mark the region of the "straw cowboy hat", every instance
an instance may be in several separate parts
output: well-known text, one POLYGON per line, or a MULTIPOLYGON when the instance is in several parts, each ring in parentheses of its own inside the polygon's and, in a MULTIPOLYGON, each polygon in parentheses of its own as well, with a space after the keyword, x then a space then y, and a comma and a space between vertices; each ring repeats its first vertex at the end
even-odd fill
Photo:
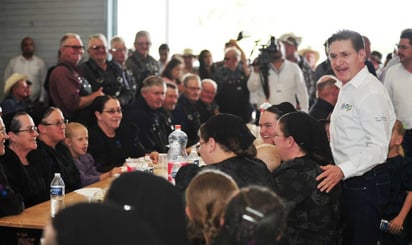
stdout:
POLYGON ((7 95, 10 91, 11 88, 18 82, 22 80, 27 80, 28 78, 29 77, 25 74, 13 73, 7 80, 4 87, 4 94, 7 95))
POLYGON ((280 41, 288 43, 297 47, 299 46, 302 40, 302 37, 299 37, 297 36, 293 33, 288 33, 281 35, 281 37, 279 39, 280 41))
POLYGON ((319 61, 320 56, 319 52, 315 50, 314 51, 311 47, 307 47, 307 48, 299 50, 298 53, 299 55, 304 56, 305 56, 306 53, 313 53, 315 56, 315 63, 317 63, 318 59, 319 61))
POLYGON ((193 50, 189 48, 187 48, 183 50, 183 52, 182 57, 186 57, 188 56, 195 57, 197 56, 193 54, 193 50))

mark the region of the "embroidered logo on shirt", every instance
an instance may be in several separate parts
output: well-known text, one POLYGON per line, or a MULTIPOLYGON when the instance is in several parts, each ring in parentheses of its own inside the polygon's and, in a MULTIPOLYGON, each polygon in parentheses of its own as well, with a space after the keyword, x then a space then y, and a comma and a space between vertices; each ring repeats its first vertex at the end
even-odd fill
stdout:
POLYGON ((341 111, 342 110, 350 111, 352 109, 352 105, 345 103, 343 103, 341 107, 341 111))

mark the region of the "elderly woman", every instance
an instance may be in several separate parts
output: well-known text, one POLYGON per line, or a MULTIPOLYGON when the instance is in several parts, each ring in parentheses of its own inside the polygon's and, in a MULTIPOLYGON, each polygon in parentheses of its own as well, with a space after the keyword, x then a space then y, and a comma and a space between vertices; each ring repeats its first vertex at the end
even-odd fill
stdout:
POLYGON ((264 162, 256 158, 256 149, 253 143, 255 138, 240 117, 230 114, 222 113, 211 118, 200 127, 200 154, 207 166, 203 167, 207 169, 211 168, 220 170, 231 176, 240 188, 251 184, 262 185, 268 187, 272 186, 273 180, 267 167, 264 162))
POLYGON ((303 112, 295 112, 284 115, 280 118, 276 126, 275 135, 275 144, 277 145, 281 158, 284 162, 272 173, 275 181, 274 190, 285 202, 288 213, 287 222, 287 227, 283 238, 287 244, 339 244, 339 225, 340 207, 339 198, 340 192, 339 186, 328 193, 321 192, 317 187, 316 176, 322 172, 320 166, 331 162, 332 157, 327 138, 325 132, 314 118, 303 112))
POLYGON ((97 121, 96 124, 89 128, 89 147, 88 151, 95 159, 97 170, 102 173, 109 171, 115 167, 122 166, 127 158, 131 157, 134 158, 140 157, 145 155, 145 150, 140 143, 138 135, 138 128, 133 124, 122 123, 123 113, 119 101, 116 97, 105 95, 96 98, 92 105, 92 109, 97 121))
POLYGON ((13 190, 23 195, 24 203, 26 208, 45 201, 49 199, 49 184, 44 177, 46 174, 41 166, 29 161, 27 157, 28 153, 38 148, 36 140, 39 135, 32 119, 26 112, 17 112, 12 118, 8 129, 9 143, 4 156, 1 160, 1 162, 10 185, 13 190))

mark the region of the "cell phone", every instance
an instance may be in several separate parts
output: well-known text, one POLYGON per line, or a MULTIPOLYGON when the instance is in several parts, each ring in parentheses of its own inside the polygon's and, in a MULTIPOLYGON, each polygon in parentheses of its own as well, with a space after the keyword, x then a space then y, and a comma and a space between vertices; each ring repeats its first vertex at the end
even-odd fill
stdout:
POLYGON ((387 232, 389 232, 389 223, 390 225, 389 221, 382 219, 381 218, 380 227, 379 225, 380 230, 387 232))

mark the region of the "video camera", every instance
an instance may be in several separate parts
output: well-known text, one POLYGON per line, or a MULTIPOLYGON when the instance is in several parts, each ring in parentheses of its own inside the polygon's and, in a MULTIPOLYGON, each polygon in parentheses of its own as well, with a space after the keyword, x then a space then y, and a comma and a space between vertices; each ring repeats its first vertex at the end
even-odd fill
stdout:
POLYGON ((259 49, 260 53, 257 60, 261 77, 261 81, 264 93, 266 97, 266 99, 269 99, 270 94, 269 89, 268 83, 269 83, 268 79, 269 73, 269 64, 273 61, 280 57, 279 54, 280 48, 277 44, 275 36, 271 36, 270 40, 269 45, 262 45, 262 49, 259 49))

